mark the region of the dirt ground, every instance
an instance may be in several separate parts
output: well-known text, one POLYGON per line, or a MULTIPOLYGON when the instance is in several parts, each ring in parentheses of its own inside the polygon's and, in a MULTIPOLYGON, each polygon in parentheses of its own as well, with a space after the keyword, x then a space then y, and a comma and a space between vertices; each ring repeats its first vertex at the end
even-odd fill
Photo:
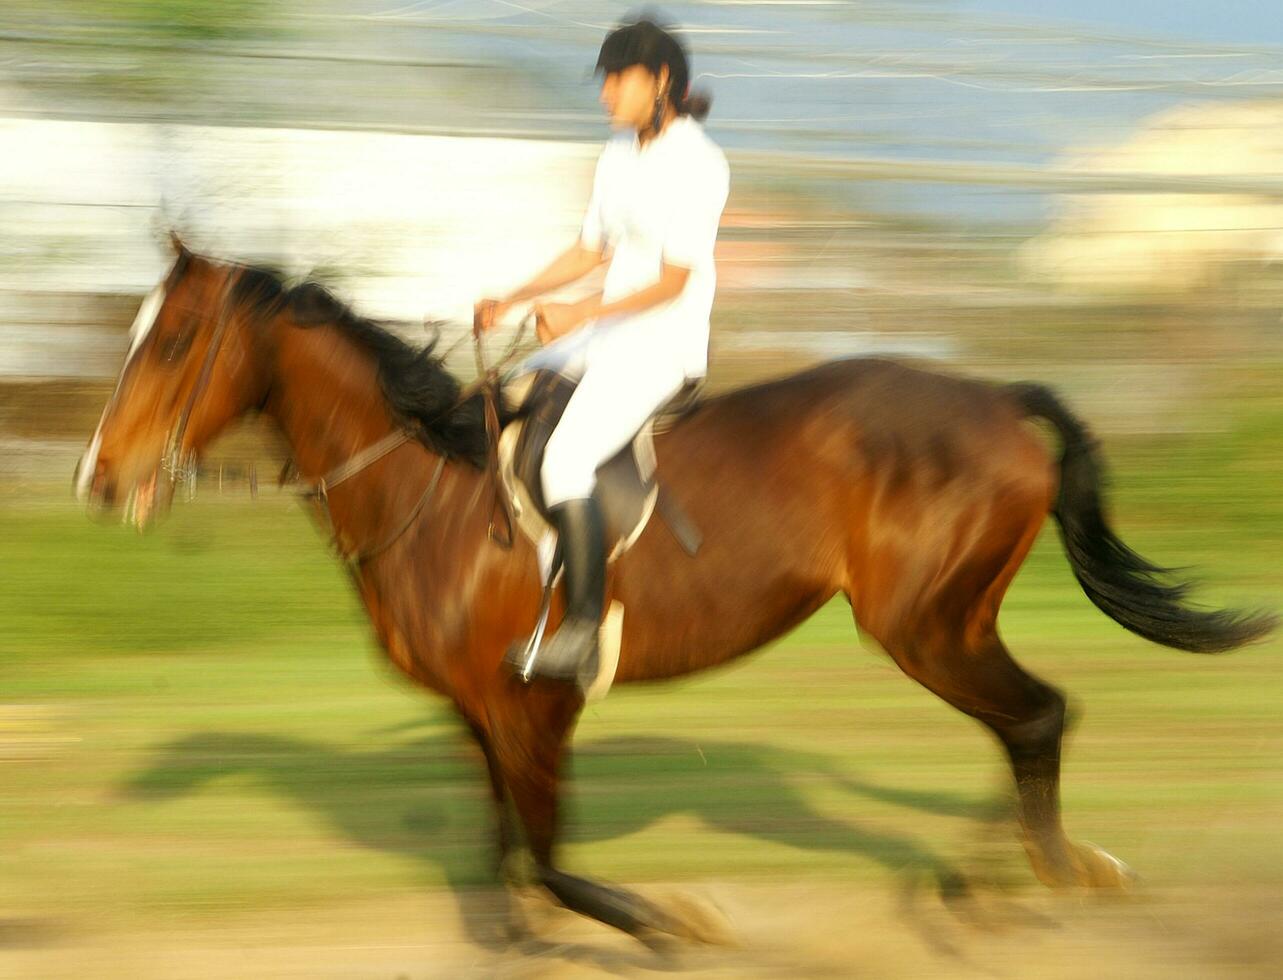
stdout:
POLYGON ((409 894, 369 904, 300 910, 209 927, 126 933, 96 932, 91 925, 0 918, 0 976, 7 978, 97 978, 101 980, 206 980, 210 978, 308 978, 312 980, 423 980, 429 978, 697 977, 702 978, 848 977, 1147 978, 1263 978, 1283 975, 1283 891, 1242 886, 1196 892, 1160 893, 1146 890, 1121 898, 1050 894, 1035 887, 1015 893, 981 892, 946 898, 927 884, 880 890, 832 883, 710 883, 640 888, 644 894, 701 921, 720 942, 643 944, 552 906, 535 892, 520 893, 510 901, 498 890, 409 894), (527 924, 527 938, 509 939, 506 925, 514 914, 527 924))

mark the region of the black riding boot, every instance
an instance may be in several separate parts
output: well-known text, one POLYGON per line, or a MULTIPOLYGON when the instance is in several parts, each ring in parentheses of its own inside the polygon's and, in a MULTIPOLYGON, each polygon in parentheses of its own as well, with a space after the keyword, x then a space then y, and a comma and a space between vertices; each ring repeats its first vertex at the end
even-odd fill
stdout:
POLYGON ((546 679, 574 682, 597 655, 598 632, 604 609, 606 565, 604 520, 600 507, 594 498, 572 500, 550 509, 550 515, 557 529, 563 558, 567 606, 566 615, 559 627, 538 653, 533 666, 533 674, 546 679))

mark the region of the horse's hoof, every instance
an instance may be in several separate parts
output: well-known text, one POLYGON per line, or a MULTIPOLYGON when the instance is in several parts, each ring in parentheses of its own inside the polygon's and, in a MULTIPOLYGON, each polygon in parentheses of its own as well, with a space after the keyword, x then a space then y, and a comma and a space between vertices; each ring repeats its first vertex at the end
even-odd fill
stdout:
POLYGON ((1036 875, 1046 886, 1059 890, 1089 889, 1121 893, 1135 890, 1140 878, 1130 867, 1103 849, 1088 842, 1063 841, 1056 849, 1045 849, 1025 840, 1025 847, 1036 875))
POLYGON ((1079 875, 1079 884, 1092 889, 1119 892, 1127 892, 1135 890, 1139 884, 1139 876, 1125 863, 1101 848, 1088 842, 1073 844, 1076 863, 1080 866, 1079 875))
POLYGON ((665 905, 669 913, 679 924, 676 934, 686 940, 702 944, 733 948, 742 946, 742 942, 724 911, 715 904, 706 899, 701 899, 681 893, 666 897, 665 905))

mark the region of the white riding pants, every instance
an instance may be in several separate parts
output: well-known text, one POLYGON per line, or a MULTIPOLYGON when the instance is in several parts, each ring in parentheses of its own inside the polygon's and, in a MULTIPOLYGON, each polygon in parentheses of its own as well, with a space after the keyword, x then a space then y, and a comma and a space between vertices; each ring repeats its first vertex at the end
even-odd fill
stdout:
MULTIPOLYGON (((578 384, 546 446, 541 473, 545 505, 549 507, 592 496, 597 468, 630 443, 651 415, 682 388, 686 379, 680 360, 661 339, 623 331, 593 331, 591 336, 569 336, 560 351, 565 355, 554 368, 578 384)), ((551 355, 556 344, 544 350, 551 355)))

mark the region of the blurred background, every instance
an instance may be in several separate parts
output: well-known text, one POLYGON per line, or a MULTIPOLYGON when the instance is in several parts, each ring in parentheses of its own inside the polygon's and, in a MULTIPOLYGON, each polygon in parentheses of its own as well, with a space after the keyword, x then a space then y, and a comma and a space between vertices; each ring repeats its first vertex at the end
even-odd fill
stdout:
MULTIPOLYGON (((382 667, 346 581, 303 515, 285 496, 204 493, 150 537, 89 525, 70 499, 70 474, 112 387, 139 301, 169 266, 163 233, 174 227, 199 251, 321 277, 358 308, 420 342, 429 318, 453 341, 479 296, 519 284, 576 234, 605 126, 591 70, 602 36, 632 8, 596 0, 4 0, 0 19, 0 975, 184 976, 523 976, 529 960, 490 941, 499 901, 485 886, 486 820, 480 773, 440 704, 407 689, 382 667)), ((1053 384, 1098 431, 1114 468, 1114 512, 1123 537, 1160 563, 1201 567, 1207 600, 1282 604, 1283 19, 1274 0, 706 0, 659 7, 692 50, 694 82, 714 95, 707 131, 729 152, 733 186, 719 238, 711 385, 725 388, 829 358, 874 353, 925 358, 948 370, 1053 384)), ((1144 915, 1042 905, 1001 814, 1002 763, 981 732, 859 648, 846 607, 832 607, 746 669, 646 692, 617 691, 581 725, 571 863, 620 880, 699 889, 773 952, 697 960, 700 975, 837 975, 858 955, 879 975, 1027 975, 1031 947, 1045 976, 1075 976, 1105 948, 1125 975, 1276 975, 1283 890, 1283 731, 1279 642, 1213 660, 1145 647, 1088 607, 1047 532, 1005 606, 1004 632, 1024 664, 1077 695, 1087 711, 1066 763, 1066 822, 1140 868, 1154 888, 1144 915), (980 877, 1068 928, 1052 939, 1022 918, 999 939, 964 930, 939 897, 953 874, 980 877)), ((565 941, 546 975, 646 974, 656 964, 589 926, 553 918, 565 941)), ((212 458, 280 465, 280 447, 251 424, 216 446, 212 458)))

